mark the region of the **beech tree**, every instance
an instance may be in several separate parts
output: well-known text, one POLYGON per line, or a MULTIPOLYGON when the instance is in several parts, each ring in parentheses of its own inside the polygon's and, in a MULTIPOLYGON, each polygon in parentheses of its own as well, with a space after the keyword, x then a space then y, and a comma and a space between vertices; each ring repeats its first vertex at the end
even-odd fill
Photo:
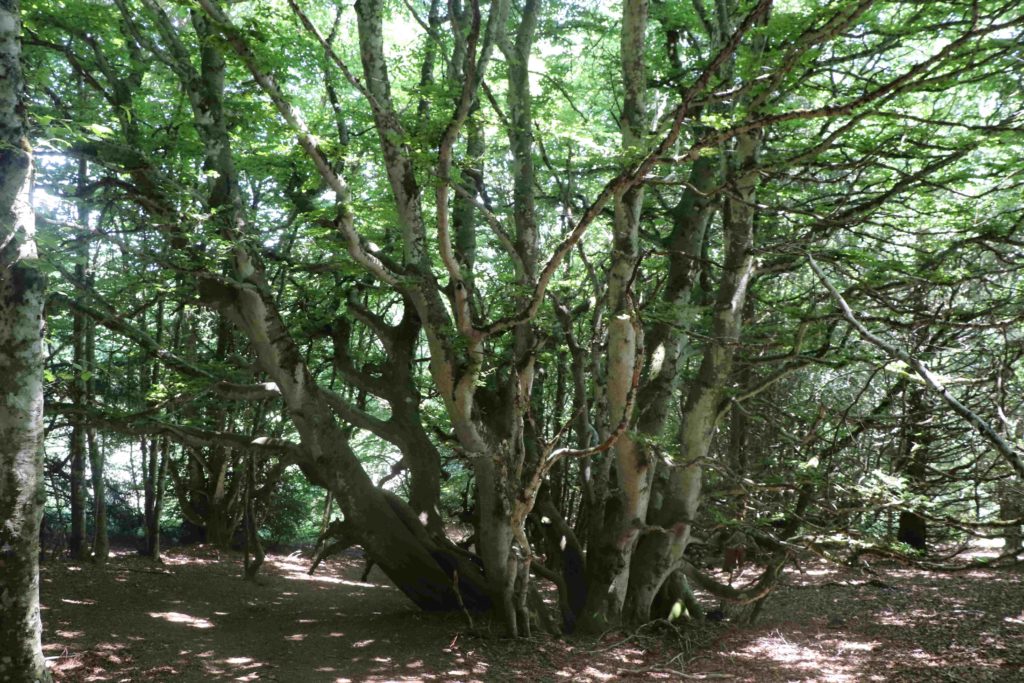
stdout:
POLYGON ((0 2, 0 383, 4 387, 0 399, 0 616, 0 674, 4 680, 49 681, 42 654, 39 597, 39 529, 42 510, 43 314, 45 279, 38 268, 33 207, 31 203, 33 160, 26 134, 20 40, 21 17, 18 0, 0 2))
POLYGON ((1006 331, 1020 316, 1012 150, 1019 150, 1020 95, 1005 83, 1020 57, 1021 7, 1013 2, 664 3, 519 0, 333 3, 118 0, 111 6, 72 1, 59 11, 36 5, 27 38, 39 63, 35 103, 51 152, 47 191, 98 207, 90 235, 99 255, 94 280, 57 263, 60 307, 94 322, 103 338, 138 352, 142 379, 101 405, 84 405, 71 390, 54 408, 83 423, 144 439, 153 486, 149 522, 159 522, 159 473, 167 466, 183 515, 224 546, 242 521, 253 538, 252 504, 293 464, 338 502, 340 544, 358 543, 409 599, 425 609, 493 610, 509 636, 554 629, 534 583, 540 578, 558 587, 561 628, 597 630, 700 609, 691 583, 735 604, 761 604, 800 542, 830 553, 829 535, 877 523, 857 511, 875 495, 901 496, 902 512, 926 519, 925 492, 947 492, 968 451, 980 487, 1019 473, 1018 340, 1006 331), (692 544, 715 539, 757 548, 765 568, 758 579, 740 589, 713 579, 694 561, 692 544), (447 536, 441 496, 453 471, 472 477, 475 548, 467 551, 447 536), (357 450, 366 437, 394 455, 409 495, 376 483, 357 450), (942 455, 919 439, 924 408, 942 413, 961 453, 942 455), (952 339, 999 359, 995 374, 953 351, 952 339), (889 419, 900 422, 899 441, 883 435, 889 419), (873 438, 887 458, 867 462, 873 438), (87 178, 71 183, 84 160, 87 178))

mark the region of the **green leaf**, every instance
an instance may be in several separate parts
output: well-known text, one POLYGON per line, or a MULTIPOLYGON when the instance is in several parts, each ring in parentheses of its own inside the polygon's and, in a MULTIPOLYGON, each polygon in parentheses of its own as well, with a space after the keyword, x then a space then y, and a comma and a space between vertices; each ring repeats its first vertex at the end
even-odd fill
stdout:
POLYGON ((91 123, 84 126, 86 128, 98 137, 106 139, 114 136, 114 130, 107 126, 100 124, 91 123))

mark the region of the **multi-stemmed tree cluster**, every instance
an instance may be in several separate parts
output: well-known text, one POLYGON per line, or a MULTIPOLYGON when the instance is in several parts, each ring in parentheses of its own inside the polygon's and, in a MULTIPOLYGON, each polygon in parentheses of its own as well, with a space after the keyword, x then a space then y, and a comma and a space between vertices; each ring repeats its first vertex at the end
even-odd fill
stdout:
POLYGON ((794 551, 869 550, 894 537, 914 547, 968 533, 1006 536, 1011 553, 1019 550, 1021 451, 1021 109, 1024 12, 1016 2, 561 2, 538 0, 188 2, 25 2, 24 59, 41 220, 40 244, 50 274, 48 407, 51 439, 67 439, 73 553, 86 555, 87 462, 98 533, 105 495, 96 431, 139 444, 149 553, 158 555, 162 500, 172 494, 182 517, 222 546, 242 527, 259 564, 259 524, 287 467, 294 466, 338 503, 342 542, 359 544, 407 597, 425 609, 492 609, 510 635, 554 628, 535 586, 550 581, 558 588, 561 628, 600 629, 699 609, 691 584, 738 604, 763 601, 794 551), (713 580, 694 558, 694 545, 760 554, 761 577, 740 588, 713 580), (445 503, 469 477, 465 515, 476 541, 468 550, 449 537, 445 503), (394 455, 385 483, 365 466, 367 449, 394 455))

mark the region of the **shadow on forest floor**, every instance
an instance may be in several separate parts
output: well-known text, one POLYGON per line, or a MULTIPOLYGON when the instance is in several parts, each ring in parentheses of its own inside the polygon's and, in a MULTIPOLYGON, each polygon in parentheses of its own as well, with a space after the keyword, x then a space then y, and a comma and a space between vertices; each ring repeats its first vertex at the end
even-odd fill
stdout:
POLYGON ((44 566, 42 576, 44 647, 58 681, 205 681, 209 680, 325 682, 440 681, 570 681, 679 680, 683 678, 758 682, 789 681, 1024 681, 1024 585, 1020 571, 975 571, 941 575, 895 566, 876 567, 880 581, 870 582, 858 572, 805 564, 803 573, 790 573, 753 627, 722 623, 698 636, 653 627, 634 633, 610 633, 599 639, 537 639, 515 642, 469 635, 461 617, 421 614, 375 570, 370 583, 358 582, 362 564, 351 558, 326 561, 314 577, 306 576, 307 559, 271 554, 257 584, 242 581, 240 556, 201 547, 171 549, 162 568, 130 554, 117 554, 104 568, 55 562, 44 566), (705 647, 684 664, 680 654, 699 640, 705 647))

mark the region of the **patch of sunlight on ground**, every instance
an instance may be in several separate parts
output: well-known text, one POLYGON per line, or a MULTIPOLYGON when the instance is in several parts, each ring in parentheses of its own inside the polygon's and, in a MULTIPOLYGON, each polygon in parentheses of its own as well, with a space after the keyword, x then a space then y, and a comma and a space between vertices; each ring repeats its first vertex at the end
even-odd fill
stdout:
POLYGON ((824 567, 822 568, 812 569, 808 568, 800 572, 800 576, 818 577, 822 576, 826 576, 836 573, 833 567, 824 567))
POLYGON ((760 637, 733 655, 741 658, 762 661, 767 659, 779 665, 807 672, 813 672, 817 680, 830 683, 852 683, 863 679, 859 676, 856 658, 876 649, 880 644, 874 641, 865 642, 844 640, 840 638, 822 641, 813 647, 788 640, 780 633, 776 632, 773 636, 760 637))
MULTIPOLYGON (((935 623, 944 619, 953 614, 959 613, 964 614, 963 610, 956 611, 946 614, 941 614, 935 610, 917 609, 910 609, 901 613, 897 613, 889 610, 882 612, 875 617, 875 622, 882 625, 907 627, 912 626, 918 622, 935 623)), ((962 617, 953 617, 954 621, 962 617)))
POLYGON ((837 649, 844 651, 861 651, 868 652, 874 650, 881 645, 876 641, 867 642, 845 641, 838 641, 836 644, 837 649))
POLYGON ((581 672, 594 679, 603 681, 608 680, 615 680, 616 674, 600 671, 592 666, 588 666, 581 672))
POLYGON ((917 649, 908 653, 906 656, 917 661, 922 665, 932 667, 945 666, 945 662, 939 660, 936 656, 921 649, 917 649))
POLYGON ((179 556, 164 556, 162 559, 163 564, 171 566, 183 566, 194 565, 198 566, 209 565, 215 565, 220 564, 222 560, 215 558, 210 558, 192 557, 181 555, 179 556))
POLYGON ((79 600, 63 598, 62 597, 61 602, 68 604, 79 605, 95 605, 97 601, 90 599, 83 599, 79 600))
POLYGON ((233 676, 232 680, 239 681, 251 681, 259 679, 261 675, 258 670, 267 666, 267 664, 246 656, 235 656, 208 662, 204 666, 206 673, 217 676, 233 676))
POLYGON ((283 572, 284 578, 291 580, 305 581, 324 584, 344 585, 362 588, 384 588, 380 585, 366 582, 360 582, 327 575, 323 572, 312 575, 308 575, 308 566, 297 561, 277 560, 267 561, 283 572))
POLYGON ((163 619, 172 623, 180 623, 194 628, 203 629, 213 628, 214 624, 208 620, 203 618, 190 616, 190 615, 178 612, 149 612, 148 615, 154 618, 158 618, 163 619))

